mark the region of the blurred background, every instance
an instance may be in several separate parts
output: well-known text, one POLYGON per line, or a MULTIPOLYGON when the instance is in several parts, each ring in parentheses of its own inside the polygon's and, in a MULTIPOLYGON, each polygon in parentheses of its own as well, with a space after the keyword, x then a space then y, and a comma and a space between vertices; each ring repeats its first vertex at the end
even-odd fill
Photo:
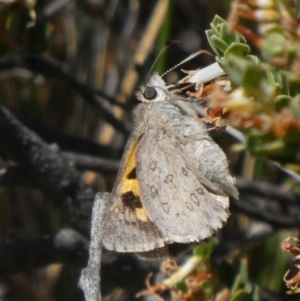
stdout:
MULTIPOLYGON (((131 111, 137 103, 134 92, 145 79, 156 56, 168 40, 179 40, 159 60, 155 68, 161 74, 201 48, 212 52, 205 34, 216 14, 227 20, 234 5, 241 1, 250 11, 257 9, 258 1, 178 0, 139 1, 135 0, 79 0, 0 0, 0 6, 0 213, 0 300, 83 300, 83 295, 77 284, 81 269, 86 265, 91 207, 95 193, 111 191, 125 144, 131 129, 131 111)), ((283 276, 292 265, 290 256, 280 250, 281 241, 289 236, 297 237, 299 222, 298 187, 288 175, 262 157, 254 157, 247 151, 233 152, 231 146, 236 142, 235 138, 222 131, 215 131, 211 134, 228 156, 232 173, 238 180, 242 205, 235 202, 232 208, 232 216, 219 237, 219 243, 212 256, 216 267, 207 264, 198 271, 198 276, 209 270, 213 280, 208 289, 200 294, 180 295, 168 292, 163 296, 167 300, 298 300, 293 296, 286 296, 283 276), (220 297, 216 298, 216 294, 225 289, 230 291, 220 297)), ((121 255, 111 252, 104 252, 102 273, 102 293, 106 300, 133 300, 135 293, 145 288, 147 274, 152 271, 159 275, 153 280, 161 281, 160 263, 143 261, 132 255, 121 255)), ((193 70, 215 62, 214 56, 204 54, 184 65, 182 69, 193 70)), ((182 77, 181 71, 177 69, 168 75, 167 81, 182 77)), ((244 24, 255 31, 260 21, 254 18, 251 25, 248 20, 244 24)), ((250 40, 251 52, 259 55, 259 51, 250 40)), ((182 263, 193 253, 188 253, 177 262, 182 263)), ((296 21, 296 1, 289 1, 295 12, 296 21)), ((274 9, 275 1, 264 1, 274 9)))

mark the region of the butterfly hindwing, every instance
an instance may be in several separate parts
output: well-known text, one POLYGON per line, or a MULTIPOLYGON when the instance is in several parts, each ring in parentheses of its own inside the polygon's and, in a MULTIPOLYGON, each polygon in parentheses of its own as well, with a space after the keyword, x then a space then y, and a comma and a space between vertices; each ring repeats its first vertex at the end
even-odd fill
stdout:
POLYGON ((139 142, 135 136, 131 136, 127 144, 121 163, 115 186, 110 196, 107 207, 104 214, 102 225, 103 244, 108 249, 120 252, 143 252, 158 248, 164 247, 164 244, 161 233, 158 229, 148 217, 147 213, 140 195, 140 190, 139 183, 136 176, 136 154, 139 142))

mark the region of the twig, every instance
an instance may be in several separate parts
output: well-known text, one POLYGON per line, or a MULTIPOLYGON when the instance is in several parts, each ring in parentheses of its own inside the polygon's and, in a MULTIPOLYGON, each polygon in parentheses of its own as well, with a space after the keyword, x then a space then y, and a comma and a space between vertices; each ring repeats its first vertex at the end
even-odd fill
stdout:
POLYGON ((299 216, 300 206, 290 206, 283 209, 275 203, 275 206, 269 202, 265 199, 257 197, 247 196, 241 196, 239 200, 231 199, 231 209, 243 213, 248 216, 267 223, 275 227, 288 229, 295 228, 300 226, 300 218, 299 216))
POLYGON ((284 204, 285 206, 288 204, 299 204, 299 196, 290 191, 284 190, 278 186, 265 182, 251 181, 241 178, 237 178, 237 185, 238 189, 241 194, 249 194, 261 197, 284 204))
POLYGON ((51 59, 47 59, 40 56, 28 55, 21 58, 17 57, 7 59, 1 62, 0 67, 0 71, 12 69, 16 67, 22 67, 31 71, 35 73, 39 73, 47 77, 54 77, 58 79, 62 80, 74 90, 91 106, 96 109, 100 112, 105 121, 109 123, 117 130, 127 136, 130 133, 125 123, 115 118, 111 110, 109 110, 94 96, 96 95, 100 96, 102 99, 106 99, 109 103, 125 108, 129 108, 128 107, 118 103, 114 98, 107 95, 101 91, 96 91, 86 84, 79 81, 75 78, 67 71, 67 67, 64 65, 51 59))
POLYGON ((121 156, 123 152, 123 148, 121 146, 117 148, 109 145, 105 145, 94 142, 92 140, 67 134, 63 132, 49 128, 45 124, 38 122, 32 120, 23 115, 17 115, 17 117, 22 123, 40 136, 45 141, 50 144, 54 143, 59 145, 60 149, 74 153, 77 153, 94 156, 99 156, 112 159, 121 156))
POLYGON ((94 156, 84 155, 76 153, 66 152, 62 152, 63 157, 70 160, 75 163, 74 164, 77 169, 82 170, 89 170, 97 172, 114 173, 116 173, 118 170, 120 162, 119 160, 112 160, 94 156))
POLYGON ((84 291, 85 299, 87 301, 101 301, 100 275, 101 261, 102 254, 101 231, 102 217, 109 195, 107 192, 102 194, 98 193, 95 198, 92 214, 91 238, 89 250, 89 257, 88 266, 82 270, 81 276, 79 282, 79 287, 84 291))
MULTIPOLYGON (((83 155, 69 152, 60 152, 63 158, 70 161, 78 170, 86 171, 86 170, 105 173, 107 174, 110 173, 116 174, 119 166, 120 160, 112 160, 94 156, 83 155)), ((30 188, 39 188, 38 185, 30 171, 26 170, 23 168, 14 164, 7 164, 0 167, 0 187, 9 186, 24 186, 30 188)))
POLYGON ((45 4, 45 5, 42 10, 39 14, 37 18, 36 22, 41 22, 46 20, 59 11, 65 7, 71 0, 54 0, 49 3, 45 4))

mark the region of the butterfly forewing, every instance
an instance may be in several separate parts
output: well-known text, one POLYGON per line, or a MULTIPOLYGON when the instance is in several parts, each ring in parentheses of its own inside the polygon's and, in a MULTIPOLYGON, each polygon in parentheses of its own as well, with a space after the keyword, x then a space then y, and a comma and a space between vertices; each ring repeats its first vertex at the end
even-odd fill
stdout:
POLYGON ((213 235, 215 231, 221 227, 223 222, 227 219, 229 202, 227 197, 214 195, 207 191, 207 190, 187 166, 183 158, 184 153, 180 154, 181 148, 172 142, 168 135, 161 136, 154 130, 150 129, 142 139, 138 152, 138 161, 137 174, 140 184, 142 198, 148 200, 145 205, 149 217, 163 234, 164 240, 168 243, 175 242, 184 243, 188 243, 202 240, 213 235), (140 155, 148 149, 148 154, 147 158, 140 155))

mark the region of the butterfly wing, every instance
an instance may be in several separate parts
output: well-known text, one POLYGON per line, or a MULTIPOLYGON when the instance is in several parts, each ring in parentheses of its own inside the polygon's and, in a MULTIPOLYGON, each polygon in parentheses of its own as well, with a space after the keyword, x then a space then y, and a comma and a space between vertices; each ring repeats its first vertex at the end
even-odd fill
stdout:
POLYGON ((142 198, 146 200, 145 207, 150 220, 154 223, 161 232, 166 243, 183 243, 198 242, 212 236, 222 225, 227 220, 228 216, 229 199, 228 196, 218 195, 208 190, 198 179, 199 170, 197 169, 197 174, 190 165, 185 162, 189 162, 189 156, 185 157, 185 145, 177 143, 167 134, 162 135, 160 130, 155 129, 149 129, 146 134, 142 137, 138 152, 137 176, 139 180, 141 194, 142 198), (147 156, 143 155, 147 152, 147 156))
POLYGON ((139 183, 136 177, 136 158, 139 141, 139 137, 135 130, 128 141, 121 163, 115 186, 110 196, 107 207, 104 213, 102 225, 102 238, 104 247, 110 250, 114 250, 120 252, 146 252, 153 249, 164 247, 164 242, 161 233, 152 221, 148 217, 147 212, 144 206, 144 202, 141 200, 139 183))

